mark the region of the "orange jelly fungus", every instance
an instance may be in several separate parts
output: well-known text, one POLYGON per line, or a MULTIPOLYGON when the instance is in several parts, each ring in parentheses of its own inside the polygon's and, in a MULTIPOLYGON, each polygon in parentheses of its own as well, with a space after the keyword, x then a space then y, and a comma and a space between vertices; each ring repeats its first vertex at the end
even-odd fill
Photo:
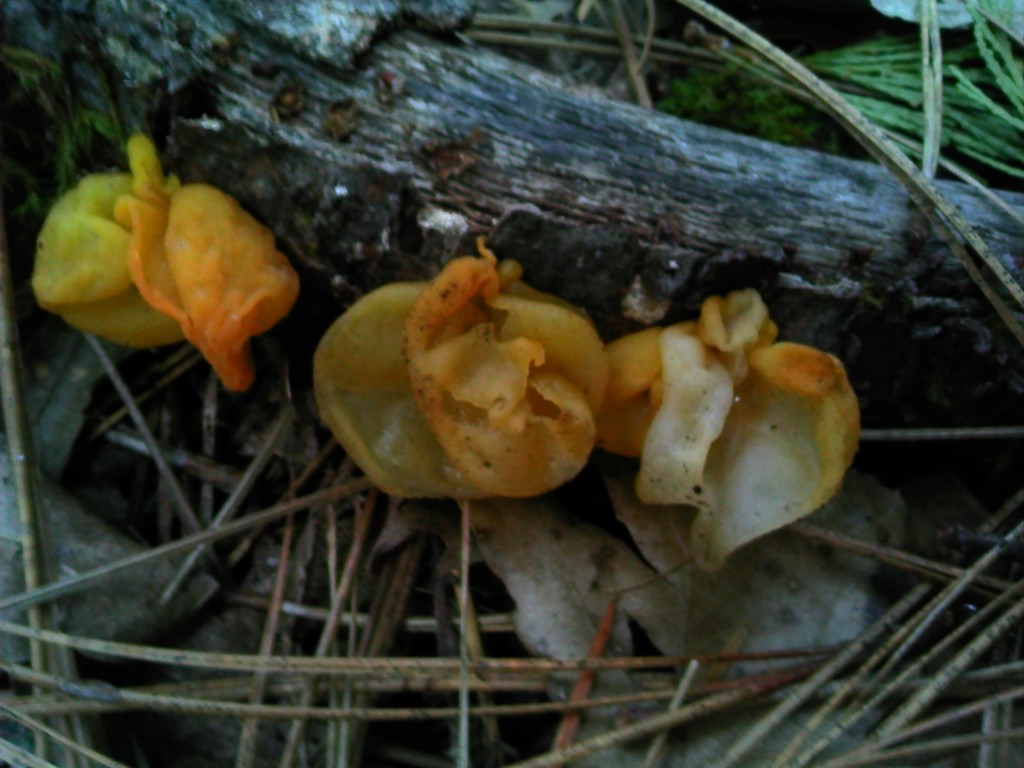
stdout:
POLYGON ((481 257, 455 258, 430 284, 401 283, 384 286, 361 299, 328 330, 316 353, 313 372, 320 414, 356 462, 383 489, 395 495, 470 498, 493 496, 532 496, 548 491, 573 477, 583 466, 593 446, 596 429, 593 415, 603 399, 608 367, 602 343, 589 321, 579 310, 519 282, 521 268, 513 261, 498 262, 480 241, 481 257))
POLYGON ((250 386, 254 377, 248 340, 270 328, 287 314, 298 295, 298 278, 284 256, 276 250, 271 232, 245 212, 233 198, 206 184, 180 184, 175 176, 165 177, 155 148, 149 138, 136 134, 127 143, 131 174, 98 174, 87 177, 52 208, 39 238, 33 286, 41 306, 63 315, 71 324, 128 346, 150 346, 188 339, 203 353, 228 389, 241 392, 250 386))
POLYGON ((598 418, 598 445, 616 453, 641 457, 636 489, 639 500, 654 504, 684 504, 698 509, 691 533, 691 547, 697 561, 707 569, 717 568, 731 552, 751 540, 811 513, 834 496, 853 458, 859 437, 859 408, 841 363, 829 354, 803 345, 775 341, 777 331, 759 295, 751 289, 705 300, 699 320, 660 329, 648 329, 609 345, 610 372, 608 394, 598 418))

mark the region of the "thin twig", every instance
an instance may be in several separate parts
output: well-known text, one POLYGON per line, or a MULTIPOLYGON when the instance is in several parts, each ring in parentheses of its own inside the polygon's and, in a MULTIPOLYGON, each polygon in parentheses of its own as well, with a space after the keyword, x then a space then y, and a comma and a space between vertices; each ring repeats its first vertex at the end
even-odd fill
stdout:
MULTIPOLYGON (((478 43, 502 46, 513 46, 519 48, 541 48, 551 51, 561 51, 614 58, 621 58, 621 49, 613 44, 562 39, 558 37, 528 35, 511 32, 490 31, 471 27, 462 34, 471 41, 478 43)), ((681 65, 698 63, 707 66, 714 66, 716 61, 706 56, 699 56, 700 52, 690 49, 685 53, 672 53, 655 46, 646 58, 652 62, 681 65)))
POLYGON ((460 680, 459 693, 458 742, 456 755, 458 768, 471 768, 469 711, 470 707, 470 653, 468 637, 469 631, 469 580, 471 529, 471 509, 468 500, 461 500, 459 504, 460 514, 460 564, 458 601, 460 626, 459 631, 459 676, 460 680))
MULTIPOLYGON (((466 613, 464 622, 466 627, 466 639, 470 659, 482 659, 486 655, 478 616, 471 591, 467 590, 466 613)), ((498 719, 486 715, 483 719, 483 726, 486 736, 488 745, 494 755, 499 754, 501 738, 498 719)), ((471 687, 477 694, 477 699, 481 705, 488 705, 493 704, 493 699, 489 692, 480 690, 475 684, 481 679, 469 677, 468 662, 464 667, 467 675, 466 684, 462 680, 462 672, 460 668, 460 693, 464 688, 468 692, 471 687)), ((457 597, 461 600, 462 590, 460 586, 457 597)), ((469 708, 468 703, 465 709, 468 714, 469 708)), ((461 627, 462 619, 458 619, 461 627)))
MULTIPOLYGON (((270 461, 286 433, 287 427, 292 423, 293 411, 290 405, 286 405, 282 409, 256 455, 250 463, 240 481, 211 522, 208 530, 215 531, 234 518, 265 467, 270 461)), ((212 556, 212 550, 210 544, 203 544, 190 552, 162 593, 160 599, 161 604, 167 604, 177 593, 201 557, 212 556)))
MULTIPOLYGON (((61 745, 71 753, 106 768, 130 768, 124 764, 111 759, 67 736, 22 713, 0 701, 0 715, 13 721, 34 732, 42 735, 61 745)), ((21 765, 12 761, 11 765, 21 765)))
MULTIPOLYGON (((202 356, 194 347, 187 344, 182 344, 179 349, 158 363, 156 367, 157 371, 166 369, 168 371, 144 391, 134 396, 134 401, 138 406, 147 401, 190 370, 204 360, 202 356)), ((128 408, 123 405, 101 421, 88 435, 87 439, 91 441, 97 438, 117 424, 129 413, 128 408)))
MULTIPOLYGON (((946 635, 941 640, 903 669, 895 678, 875 692, 873 696, 839 721, 838 728, 847 729, 866 713, 879 711, 890 697, 901 691, 910 680, 933 661, 949 653, 958 642, 1005 603, 1018 598, 1024 591, 1024 582, 1018 582, 1012 589, 1001 594, 968 620, 946 635)), ((913 695, 934 685, 934 675, 929 675, 922 683, 914 689, 913 695)), ((872 739, 877 738, 879 734, 875 734, 872 739)))
MULTIPOLYGON (((790 525, 789 530, 809 539, 827 544, 835 548, 847 551, 904 569, 916 572, 929 578, 942 580, 947 582, 962 576, 965 569, 920 556, 895 548, 860 540, 854 537, 813 524, 801 521, 790 525)), ((976 578, 974 583, 979 587, 998 593, 1012 588, 1014 583, 1003 579, 982 574, 976 578)))
POLYGON ((890 765, 902 763, 906 760, 928 755, 941 754, 982 744, 998 741, 1019 741, 1024 738, 1024 727, 1000 731, 996 731, 986 734, 954 736, 893 749, 847 761, 841 765, 845 768, 851 768, 884 763, 890 765))
MULTIPOLYGON (((605 655, 606 648, 614 626, 617 604, 614 596, 609 602, 595 633, 587 654, 588 658, 599 658, 605 655)), ((554 737, 552 749, 556 751, 567 747, 572 743, 580 723, 580 714, 578 710, 570 710, 565 713, 554 737)), ((593 684, 595 674, 593 670, 584 670, 576 680, 569 698, 570 703, 579 704, 587 699, 593 684)))
MULTIPOLYGON (((12 476, 20 530, 23 572, 26 590, 36 589, 57 578, 58 569, 47 516, 40 513, 34 448, 25 403, 22 362, 17 333, 14 284, 6 238, 6 224, 3 195, 0 189, 0 394, 12 476)), ((31 661, 35 669, 56 671, 69 677, 76 676, 76 663, 70 654, 54 649, 48 652, 30 639, 29 646, 31 661)), ((60 729, 74 734, 75 740, 86 748, 93 743, 92 735, 79 717, 72 717, 70 721, 57 723, 60 729)), ((51 622, 48 606, 31 607, 28 612, 29 626, 40 629, 48 627, 51 622)), ((36 752, 41 757, 48 756, 48 745, 36 731, 36 752)), ((67 762, 73 766, 84 765, 84 760, 75 752, 66 752, 67 762)))
MULTIPOLYGON (((26 590, 37 589, 46 582, 39 530, 42 520, 38 513, 34 471, 35 463, 30 426, 28 422, 16 317, 14 282, 6 239, 6 225, 2 187, 0 187, 0 392, 9 462, 20 529, 22 568, 26 590)), ((36 641, 29 640, 31 666, 43 672, 48 669, 47 655, 44 647, 36 641)), ((47 626, 43 609, 34 607, 28 611, 29 626, 39 630, 47 626)))
POLYGON ((942 133, 943 91, 942 47, 936 0, 922 0, 918 4, 920 12, 921 69, 922 73, 923 101, 922 107, 924 126, 922 161, 922 174, 929 179, 933 179, 940 160, 942 133))
MULTIPOLYGON (((411 595, 416 586, 416 580, 426 541, 425 536, 415 536, 401 547, 396 555, 387 558, 376 582, 377 589, 370 607, 371 621, 358 646, 358 654, 365 660, 373 659, 388 664, 395 659, 387 655, 394 644, 395 638, 404 618, 411 595)), ((353 765, 360 766, 366 731, 361 726, 354 734, 351 752, 353 765)), ((357 707, 372 700, 371 694, 361 693, 355 699, 357 707)), ((462 662, 458 659, 447 659, 452 665, 452 674, 454 678, 462 662)), ((444 717, 451 719, 458 717, 458 708, 449 708, 450 712, 444 717)), ((398 500, 390 498, 389 503, 397 504, 398 500)), ((459 678, 458 686, 463 687, 463 681, 459 678)))
MULTIPOLYGON (((281 614, 280 609, 287 580, 294 526, 294 517, 290 514, 286 520, 279 550, 277 569, 258 651, 260 655, 268 656, 272 654, 281 614)), ((242 724, 235 764, 236 768, 250 768, 256 756, 256 742, 259 725, 259 720, 247 717, 242 724)), ((266 673, 256 673, 248 701, 252 704, 257 704, 262 701, 265 694, 268 677, 266 673)))
POLYGON ((759 743, 763 737, 773 730, 813 696, 822 686, 837 675, 881 636, 888 632, 928 594, 926 588, 919 588, 906 595, 866 629, 857 639, 847 644, 845 648, 793 691, 745 733, 714 766, 714 768, 728 768, 734 765, 759 743))
MULTIPOLYGON (((358 732, 354 734, 355 724, 350 721, 346 720, 341 722, 337 735, 336 755, 339 759, 337 768, 349 768, 352 764, 352 757, 350 747, 355 740, 353 736, 358 736, 358 732)), ((356 626, 351 619, 342 619, 347 625, 347 632, 345 652, 347 656, 351 657, 355 655, 359 646, 360 635, 356 626)), ((357 687, 353 679, 347 677, 342 680, 342 706, 347 709, 356 706, 357 687)), ((359 598, 357 584, 351 591, 350 609, 349 617, 354 616, 359 598)), ((330 689, 333 695, 338 691, 337 680, 332 680, 330 689)))
MULTIPOLYGON (((383 658, 363 657, 345 658, 281 657, 264 657, 254 654, 231 654, 197 651, 101 640, 48 630, 35 630, 13 622, 0 620, 0 631, 19 637, 32 638, 90 653, 149 662, 201 669, 323 674, 358 674, 372 671, 431 676, 440 673, 458 675, 459 659, 402 657, 383 658)), ((722 659, 716 655, 691 655, 687 656, 619 657, 562 659, 534 658, 502 658, 490 657, 470 661, 470 671, 478 675, 493 672, 527 671, 538 673, 571 673, 586 669, 603 670, 607 669, 634 670, 673 668, 696 659, 705 664, 722 659)), ((815 652, 808 654, 737 654, 733 660, 797 658, 820 655, 815 652)), ((282 505, 273 509, 283 515, 298 507, 282 505)))
POLYGON ((965 705, 951 709, 927 720, 920 721, 914 726, 877 739, 862 745, 842 756, 833 759, 822 765, 821 768, 848 768, 850 760, 871 752, 914 737, 940 727, 950 727, 959 720, 975 716, 991 705, 1009 702, 1024 697, 1024 686, 1020 686, 965 705))
POLYGON ((989 439, 1024 439, 1024 426, 994 426, 988 427, 881 429, 863 429, 859 438, 866 442, 896 441, 900 442, 989 439))
MULTIPOLYGON (((330 456, 337 444, 335 440, 331 439, 321 449, 279 499, 279 504, 293 498, 295 493, 301 488, 326 461, 330 456)), ((226 559, 228 566, 233 567, 239 563, 250 549, 263 531, 263 525, 253 529, 239 542, 226 559)), ((347 458, 341 469, 334 478, 335 482, 347 481, 351 476, 351 463, 347 458)))
MULTIPOLYGON (((960 165, 940 157, 939 163, 942 168, 961 181, 967 184, 984 197, 986 201, 1001 211, 1022 226, 1024 226, 1024 214, 1004 199, 1001 194, 984 184, 960 165)), ((896 143, 913 148, 916 152, 921 152, 920 144, 907 137, 892 131, 886 131, 886 135, 896 143)))
POLYGON ((39 758, 34 754, 0 737, 0 760, 5 765, 17 766, 20 768, 60 768, 49 761, 39 758))
POLYGON ((638 104, 643 107, 649 109, 654 105, 642 75, 641 68, 633 42, 633 37, 622 6, 622 0, 607 0, 610 10, 612 25, 619 43, 625 67, 627 78, 638 104))
MULTIPOLYGON (((372 487, 372 483, 366 477, 357 479, 250 514, 244 518, 231 522, 216 530, 200 532, 78 574, 70 578, 6 598, 0 598, 0 612, 38 605, 81 592, 98 581, 121 571, 160 560, 184 552, 190 551, 199 544, 213 543, 280 519, 292 512, 314 507, 352 495, 372 487)), ((12 631, 10 623, 0 621, 0 631, 12 631)))
POLYGON ((633 724, 617 728, 603 734, 584 740, 564 749, 542 755, 513 765, 508 768, 552 768, 562 763, 671 728, 723 711, 741 702, 763 693, 766 689, 739 689, 709 696, 672 712, 657 715, 633 724))
POLYGON ((953 657, 929 682, 900 705, 877 729, 877 733, 883 736, 897 731, 923 712, 951 683, 989 649, 996 640, 1008 631, 1024 617, 1024 598, 1019 600, 1009 608, 953 657))
POLYGON ((130 390, 111 359, 97 338, 90 334, 85 334, 86 339, 122 400, 131 418, 136 429, 141 435, 146 444, 152 458, 172 500, 176 512, 185 529, 191 533, 199 532, 202 528, 180 484, 160 450, 158 444, 149 427, 130 390))
POLYGON ((981 523, 978 527, 978 531, 989 532, 995 531, 999 528, 1024 505, 1024 487, 1021 487, 1005 501, 1000 506, 996 513, 992 515, 981 523))
MULTIPOLYGON (((338 625, 360 562, 368 532, 373 509, 377 496, 376 490, 371 490, 363 504, 357 507, 353 536, 348 555, 339 582, 333 592, 331 610, 323 627, 313 654, 314 658, 323 658, 329 650, 337 631, 338 625)), ((291 724, 279 764, 281 768, 290 768, 294 763, 299 743, 304 731, 305 719, 295 719, 291 724)), ((314 697, 316 680, 311 678, 306 681, 303 691, 299 697, 300 707, 309 707, 314 697)))
MULTIPOLYGON (((691 661, 681 678, 674 694, 667 707, 668 712, 676 712, 682 704, 692 685, 699 667, 699 662, 691 661)), ((642 768, 654 768, 664 752, 668 738, 668 731, 666 730, 657 734, 650 744, 642 768)))
MULTIPOLYGON (((207 384, 204 390, 201 424, 203 456, 212 462, 216 454, 216 443, 218 403, 219 378, 211 367, 207 377, 207 384)), ((200 493, 200 519, 208 526, 213 516, 214 488, 210 482, 203 481, 200 493)))
MULTIPOLYGON (((226 490, 234 488, 240 480, 241 473, 234 469, 217 463, 204 456, 189 452, 174 446, 159 444, 159 449, 169 464, 196 477, 206 484, 212 484, 226 490)), ((132 430, 121 428, 116 428, 108 431, 105 436, 109 442, 139 454, 151 457, 150 451, 142 437, 132 430)))
MULTIPOLYGON (((955 581, 950 583, 895 633, 891 640, 865 663, 865 670, 881 661, 884 656, 889 655, 877 676, 886 675, 913 648, 921 637, 960 595, 989 567, 995 562, 1001 551, 1001 547, 997 546, 987 551, 955 581)), ((842 719, 798 757, 794 757, 792 748, 786 750, 775 763, 793 768, 808 764, 868 711, 865 707, 842 719)), ((1024 531, 1024 522, 1009 533, 1008 538, 1019 537, 1024 531)))
MULTIPOLYGON (((512 614, 506 612, 489 614, 476 617, 480 630, 485 633, 511 633, 516 630, 512 614)), ((286 615, 323 622, 328 612, 326 608, 315 607, 289 601, 283 601, 281 608, 286 615)), ((438 630, 437 618, 432 616, 411 616, 405 618, 402 625, 402 631, 410 633, 436 634, 438 630)), ((232 604, 266 610, 269 603, 266 597, 236 592, 227 592, 224 597, 226 601, 232 604)), ((365 627, 368 622, 368 616, 365 612, 343 613, 342 621, 355 627, 365 627)), ((458 617, 453 617, 453 621, 459 622, 458 617)))
MULTIPOLYGON (((442 720, 458 717, 458 707, 375 708, 358 706, 346 708, 244 703, 250 681, 231 681, 232 688, 210 696, 170 694, 104 684, 90 685, 75 685, 53 675, 39 673, 0 659, 0 668, 14 680, 86 698, 79 701, 65 701, 67 712, 121 712, 137 710, 171 711, 177 714, 194 714, 282 720, 300 719, 370 721, 442 720)), ((544 702, 474 706, 470 714, 474 717, 496 716, 515 717, 561 714, 571 707, 611 709, 638 704, 649 704, 655 699, 670 699, 672 692, 668 690, 656 696, 641 693, 619 694, 592 698, 574 705, 568 702, 544 702)), ((710 694, 687 714, 679 710, 682 721, 726 708, 732 703, 790 684, 802 675, 788 672, 763 675, 736 681, 717 691, 701 691, 710 694)), ((680 723, 676 719, 668 718, 651 724, 632 737, 627 734, 617 738, 637 738, 680 723)), ((303 689, 306 680, 298 680, 285 687, 273 686, 273 690, 288 693, 303 689)))

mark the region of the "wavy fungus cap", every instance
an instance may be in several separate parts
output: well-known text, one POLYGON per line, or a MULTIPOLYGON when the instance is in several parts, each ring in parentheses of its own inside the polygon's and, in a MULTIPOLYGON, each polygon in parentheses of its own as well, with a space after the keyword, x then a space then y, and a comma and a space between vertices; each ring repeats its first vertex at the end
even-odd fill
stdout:
POLYGON ((72 326, 130 347, 148 347, 181 341, 184 336, 178 324, 149 305, 136 289, 127 266, 127 253, 131 232, 114 219, 115 203, 119 197, 132 193, 132 176, 124 173, 104 173, 86 176, 51 208, 37 239, 36 257, 31 283, 38 303, 45 309, 60 315, 72 326))
POLYGON ((287 315, 298 295, 298 278, 283 255, 276 250, 272 233, 241 208, 235 199, 205 184, 188 184, 174 192, 168 206, 134 197, 121 198, 117 211, 118 217, 132 223, 132 238, 128 253, 128 266, 142 296, 155 308, 178 321, 185 337, 201 351, 228 389, 241 392, 251 386, 254 376, 248 345, 251 337, 263 333, 287 315))
POLYGON ((607 451, 630 457, 639 457, 651 422, 661 405, 662 397, 662 366, 660 340, 663 329, 655 327, 625 336, 609 343, 606 348, 609 364, 609 377, 604 402, 597 416, 597 446, 607 451))
POLYGON ((206 184, 177 185, 164 180, 154 146, 147 140, 129 142, 129 157, 134 176, 134 195, 120 198, 114 215, 133 230, 128 250, 128 268, 142 296, 156 309, 177 320, 186 338, 200 350, 229 390, 243 391, 251 385, 254 375, 249 348, 250 337, 263 333, 287 315, 298 295, 299 279, 284 255, 277 251, 272 233, 241 208, 236 199, 206 184))
POLYGON ((314 387, 319 414, 356 464, 385 492, 397 496, 475 498, 486 494, 470 485, 450 463, 413 398, 402 348, 405 324, 415 300, 424 287, 422 283, 392 283, 365 295, 335 321, 321 340, 314 356, 314 387))
POLYGON ((510 261, 501 264, 481 245, 482 258, 464 257, 454 260, 429 284, 391 284, 369 294, 350 308, 328 331, 317 350, 313 374, 320 413, 353 458, 380 487, 395 495, 473 497, 537 495, 565 482, 581 469, 594 444, 594 412, 602 401, 608 369, 602 344, 589 321, 577 310, 518 283, 519 269, 510 261))
MULTIPOLYGON (((636 367, 661 388, 654 416, 646 413, 637 495, 645 503, 692 505, 699 510, 690 535, 695 559, 705 568, 714 569, 737 547, 814 511, 835 494, 854 455, 859 435, 859 408, 842 365, 830 355, 803 345, 774 341, 777 331, 755 291, 745 291, 705 300, 699 322, 674 325, 657 333, 661 367, 653 373, 650 348, 654 329, 648 329, 636 367)), ((614 451, 618 437, 614 430, 599 433, 598 442, 614 451)), ((621 375, 614 366, 632 366, 628 356, 612 356, 612 383, 621 375)), ((598 423, 616 425, 618 416, 601 414, 598 423)), ((633 397, 653 399, 643 390, 633 397)), ((610 396, 605 407, 614 407, 615 400, 610 396)), ((635 435, 628 447, 635 449, 635 435)))

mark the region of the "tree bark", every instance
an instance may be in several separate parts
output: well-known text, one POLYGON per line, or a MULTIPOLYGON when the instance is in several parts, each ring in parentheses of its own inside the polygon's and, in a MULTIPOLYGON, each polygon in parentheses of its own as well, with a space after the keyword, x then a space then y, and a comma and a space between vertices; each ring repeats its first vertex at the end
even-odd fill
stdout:
MULTIPOLYGON (((360 294, 390 280, 427 278, 458 249, 472 251, 473 236, 485 233, 498 256, 518 258, 530 283, 586 307, 606 339, 644 325, 693 317, 703 297, 750 285, 762 291, 785 339, 815 344, 845 360, 868 426, 1016 423, 1024 384, 1024 363, 1018 347, 944 243, 932 235, 898 183, 876 165, 770 144, 618 103, 461 40, 451 32, 471 19, 470 2, 277 2, 270 0, 136 0, 128 13, 122 1, 28 3, 12 0, 7 17, 8 41, 62 59, 85 93, 104 76, 116 83, 121 106, 141 128, 167 139, 166 165, 187 181, 204 180, 224 188, 271 227, 303 276, 301 305, 286 329, 300 368, 327 324, 360 294)), ((1019 225, 967 185, 940 181, 941 190, 983 234, 993 251, 1016 276, 1024 272, 1024 233, 1019 225)), ((1006 203, 1024 212, 1024 194, 1004 193, 1006 203)))

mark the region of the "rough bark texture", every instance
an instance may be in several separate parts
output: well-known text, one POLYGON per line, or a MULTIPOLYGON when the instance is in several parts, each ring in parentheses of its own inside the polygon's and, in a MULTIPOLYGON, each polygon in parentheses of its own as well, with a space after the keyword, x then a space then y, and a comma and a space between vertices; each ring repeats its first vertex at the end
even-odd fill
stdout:
MULTIPOLYGON (((84 86, 116 72, 122 109, 159 138, 167 134, 167 164, 186 180, 206 180, 225 188, 271 227, 303 275, 303 297, 287 329, 300 368, 324 328, 354 297, 389 280, 427 277, 458 248, 470 249, 473 235, 487 233, 497 255, 522 260, 529 282, 585 306, 606 338, 643 325, 692 317, 703 296, 747 286, 760 288, 787 339, 816 344, 845 360, 869 426, 982 424, 1020 421, 1017 399, 1024 390, 1024 364, 1018 348, 945 245, 931 235, 897 183, 877 166, 778 146, 687 123, 569 87, 555 78, 461 41, 451 32, 472 18, 469 1, 278 3, 273 0, 136 0, 127 14, 121 1, 26 3, 12 0, 7 17, 8 40, 72 63, 84 86)), ((982 232, 993 249, 1016 276, 1024 272, 1024 234, 1017 224, 965 185, 944 182, 940 188, 982 232)), ((1010 205, 1024 211, 1024 194, 1005 194, 1010 205)))

